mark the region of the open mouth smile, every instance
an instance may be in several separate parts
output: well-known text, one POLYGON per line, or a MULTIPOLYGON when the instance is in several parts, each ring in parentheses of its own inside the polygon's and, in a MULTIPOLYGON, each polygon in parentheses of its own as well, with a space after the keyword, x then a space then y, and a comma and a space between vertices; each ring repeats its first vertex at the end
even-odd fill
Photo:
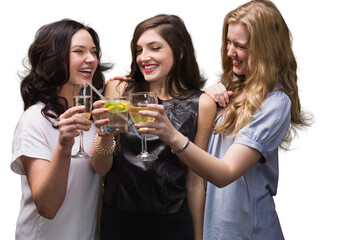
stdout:
POLYGON ((240 60, 234 60, 233 58, 233 64, 234 66, 238 66, 242 63, 244 62, 240 60))
POLYGON ((155 64, 150 64, 146 65, 143 65, 144 70, 147 74, 148 73, 155 71, 159 65, 155 64))
POLYGON ((92 69, 90 68, 85 68, 83 69, 79 69, 78 72, 79 72, 86 77, 91 77, 92 75, 92 69))

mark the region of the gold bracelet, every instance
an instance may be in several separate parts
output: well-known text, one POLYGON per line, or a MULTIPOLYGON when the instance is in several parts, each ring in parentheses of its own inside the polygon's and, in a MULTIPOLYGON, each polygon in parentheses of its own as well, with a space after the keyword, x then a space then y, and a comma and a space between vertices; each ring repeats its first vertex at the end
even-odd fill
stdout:
POLYGON ((99 155, 104 156, 108 156, 113 154, 115 150, 116 144, 116 142, 113 138, 113 143, 111 147, 107 148, 104 147, 99 144, 98 141, 99 136, 97 134, 94 139, 94 146, 95 150, 99 155))
POLYGON ((175 150, 171 149, 171 151, 173 154, 176 153, 180 153, 184 151, 187 147, 189 143, 190 142, 188 138, 186 136, 187 141, 186 142, 183 146, 184 147, 179 148, 181 149, 175 150))

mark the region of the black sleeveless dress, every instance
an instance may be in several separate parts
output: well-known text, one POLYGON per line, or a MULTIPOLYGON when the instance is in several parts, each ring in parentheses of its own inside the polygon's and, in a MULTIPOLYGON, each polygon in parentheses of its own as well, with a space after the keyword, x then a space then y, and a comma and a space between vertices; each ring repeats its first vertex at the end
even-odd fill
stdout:
MULTIPOLYGON (((193 229, 191 219, 186 204, 186 189, 185 184, 186 166, 171 151, 170 147, 154 135, 147 134, 147 146, 149 152, 158 156, 157 160, 149 162, 140 162, 132 159, 141 152, 141 137, 134 126, 133 122, 129 119, 128 132, 118 134, 117 139, 117 144, 112 167, 104 179, 104 191, 101 221, 101 239, 154 239, 158 240, 193 239, 193 229)), ((192 141, 194 140, 197 130, 199 102, 199 98, 202 92, 200 92, 185 100, 174 99, 163 101, 159 99, 159 103, 165 106, 166 112, 171 122, 176 129, 192 141)))

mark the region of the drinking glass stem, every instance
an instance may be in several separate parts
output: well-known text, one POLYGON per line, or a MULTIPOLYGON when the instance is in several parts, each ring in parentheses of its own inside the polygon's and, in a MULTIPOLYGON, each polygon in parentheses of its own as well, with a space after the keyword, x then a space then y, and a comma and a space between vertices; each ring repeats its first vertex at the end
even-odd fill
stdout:
POLYGON ((147 152, 147 145, 146 134, 142 134, 142 150, 143 154, 145 152, 147 152))
POLYGON ((84 131, 80 130, 80 143, 79 152, 84 152, 83 141, 83 132, 84 131))

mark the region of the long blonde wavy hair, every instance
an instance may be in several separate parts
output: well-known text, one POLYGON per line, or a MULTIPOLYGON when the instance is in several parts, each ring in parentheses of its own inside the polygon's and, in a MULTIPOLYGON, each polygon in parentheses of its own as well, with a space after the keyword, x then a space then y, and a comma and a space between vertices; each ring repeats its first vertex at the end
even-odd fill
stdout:
POLYGON ((222 116, 226 119, 213 130, 218 134, 224 132, 234 138, 240 130, 252 121, 252 117, 255 111, 259 109, 271 90, 280 90, 285 92, 289 97, 291 101, 291 123, 288 131, 280 146, 283 149, 288 149, 291 141, 296 134, 298 129, 308 125, 304 116, 301 110, 300 100, 298 95, 297 76, 297 63, 292 50, 292 36, 281 14, 275 5, 271 1, 261 0, 253 0, 229 12, 224 19, 222 41, 222 63, 223 73, 221 77, 221 81, 229 90, 234 92, 231 98, 230 104, 221 111, 216 120, 222 116), (247 28, 250 34, 248 53, 248 66, 250 74, 245 80, 245 76, 235 76, 233 70, 232 59, 227 56, 227 37, 229 24, 244 24, 247 28), (233 101, 243 92, 245 96, 239 101, 233 101), (283 89, 274 89, 277 83, 281 84, 283 89))

